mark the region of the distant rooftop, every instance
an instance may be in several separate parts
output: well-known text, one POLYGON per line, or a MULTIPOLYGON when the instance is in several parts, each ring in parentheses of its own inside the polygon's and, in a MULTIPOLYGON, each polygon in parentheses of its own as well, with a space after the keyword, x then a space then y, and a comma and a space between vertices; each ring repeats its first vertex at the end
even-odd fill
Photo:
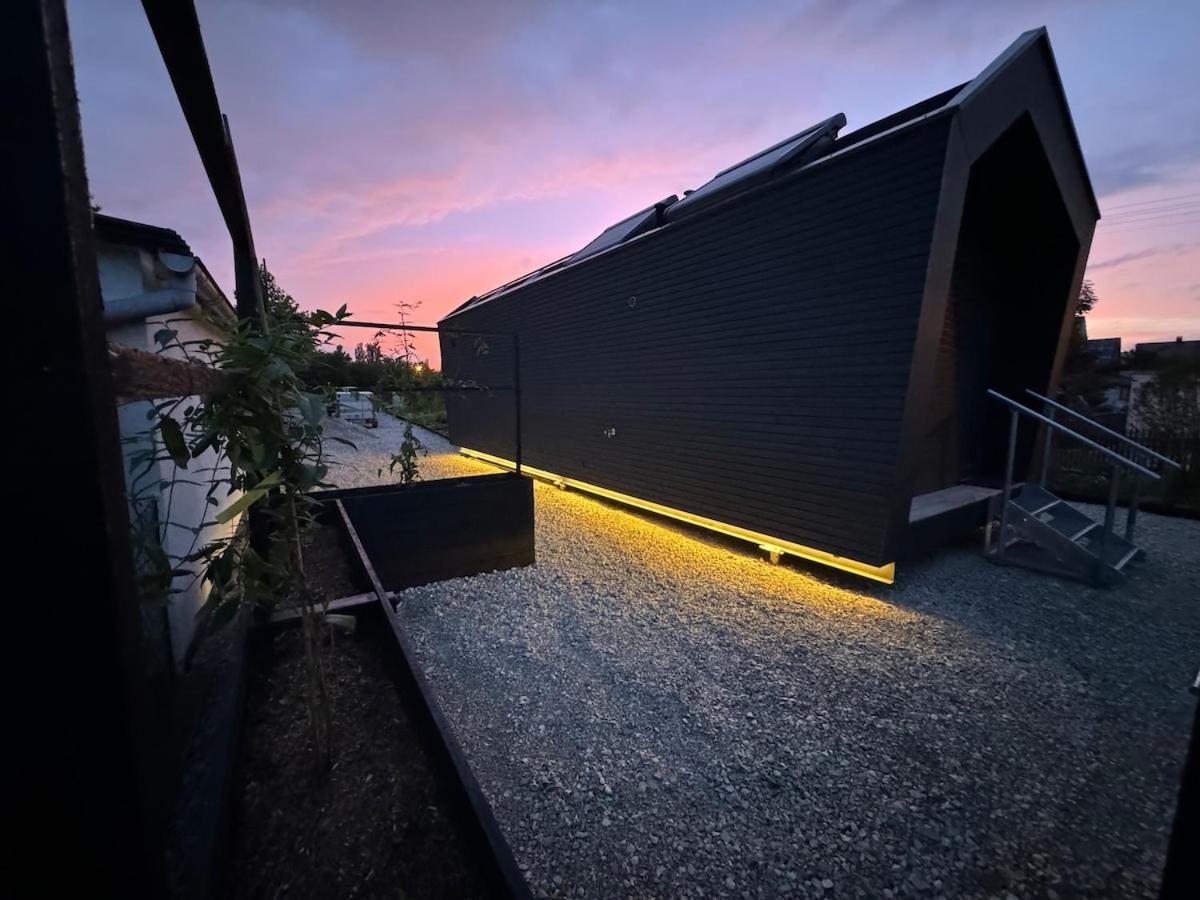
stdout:
POLYGON ((1200 339, 1185 340, 1179 335, 1174 341, 1150 342, 1143 342, 1136 345, 1135 350, 1136 354, 1143 357, 1154 357, 1159 359, 1192 360, 1200 361, 1200 339))
POLYGON ((97 213, 93 217, 94 227, 97 239, 106 243, 138 246, 148 250, 161 250, 182 255, 194 255, 186 242, 175 230, 97 213))

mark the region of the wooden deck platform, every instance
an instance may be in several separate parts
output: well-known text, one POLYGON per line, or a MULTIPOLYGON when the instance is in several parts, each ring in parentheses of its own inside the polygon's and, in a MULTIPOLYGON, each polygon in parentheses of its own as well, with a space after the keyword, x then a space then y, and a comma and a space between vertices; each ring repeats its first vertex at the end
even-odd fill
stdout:
POLYGON ((953 511, 982 501, 986 502, 1001 492, 1000 489, 968 484, 960 484, 914 497, 911 503, 909 518, 910 523, 916 522, 953 511))
POLYGON ((912 558, 932 551, 937 547, 986 524, 989 504, 993 497, 1001 493, 1001 489, 973 484, 960 484, 914 497, 910 505, 909 525, 901 558, 912 558))

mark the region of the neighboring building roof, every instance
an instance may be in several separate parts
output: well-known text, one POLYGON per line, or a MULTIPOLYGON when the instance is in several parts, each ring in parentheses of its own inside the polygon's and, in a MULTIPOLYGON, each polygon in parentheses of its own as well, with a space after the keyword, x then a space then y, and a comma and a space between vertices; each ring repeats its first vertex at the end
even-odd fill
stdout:
POLYGON ((191 249, 179 234, 174 230, 97 213, 93 217, 94 227, 97 239, 106 243, 136 246, 155 251, 161 250, 182 255, 193 255, 191 249))
POLYGON ((199 276, 197 295, 199 302, 210 312, 227 321, 235 321, 237 317, 236 308, 215 280, 200 257, 196 256, 195 260, 199 276))
POLYGON ((1187 360, 1193 359, 1200 360, 1200 340, 1185 340, 1181 337, 1177 337, 1174 341, 1154 342, 1145 342, 1135 345, 1135 353, 1142 356, 1159 357, 1164 359, 1187 360))
POLYGON ((1088 339, 1085 344, 1084 352, 1090 355, 1098 362, 1104 364, 1115 365, 1119 363, 1121 351, 1121 337, 1114 338, 1088 339))
POLYGON ((197 303, 208 312, 226 321, 236 320, 236 310, 202 261, 175 230, 97 213, 92 218, 97 241, 111 246, 134 247, 151 254, 168 268, 173 276, 184 276, 194 269, 196 277, 193 297, 191 288, 173 287, 166 290, 153 291, 134 298, 105 299, 106 315, 118 319, 147 316, 180 309, 197 303))
POLYGON ((461 312, 552 275, 593 256, 614 251, 629 242, 683 220, 722 206, 725 201, 758 190, 770 190, 775 183, 796 173, 824 163, 864 143, 970 104, 976 96, 986 93, 999 72, 1028 62, 1032 54, 1042 53, 1054 83, 1065 124, 1066 140, 1080 167, 1080 189, 1098 219, 1098 207, 1045 28, 1025 32, 974 78, 840 137, 839 132, 846 124, 846 117, 840 112, 722 171, 696 190, 687 192, 676 203, 674 195, 609 227, 581 250, 480 295, 475 295, 443 317, 442 322, 461 312))

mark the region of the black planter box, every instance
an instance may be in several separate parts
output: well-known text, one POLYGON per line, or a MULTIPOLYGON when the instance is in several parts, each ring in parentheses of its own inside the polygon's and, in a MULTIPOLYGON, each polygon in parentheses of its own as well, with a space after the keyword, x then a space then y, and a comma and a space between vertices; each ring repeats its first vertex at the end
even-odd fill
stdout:
POLYGON ((314 492, 313 497, 332 506, 334 500, 340 500, 383 587, 389 592, 448 579, 533 564, 534 560, 533 499, 531 480, 508 472, 500 474, 433 480, 405 486, 397 485, 314 492))

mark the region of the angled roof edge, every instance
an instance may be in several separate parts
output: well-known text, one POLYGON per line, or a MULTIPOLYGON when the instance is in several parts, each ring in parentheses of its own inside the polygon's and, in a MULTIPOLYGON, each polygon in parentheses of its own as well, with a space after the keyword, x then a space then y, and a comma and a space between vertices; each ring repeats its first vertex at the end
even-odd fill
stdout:
MULTIPOLYGON (((854 153, 880 140, 937 118, 953 114, 993 80, 1020 55, 1040 46, 1046 57, 1065 122, 1092 206, 1099 218, 1099 208, 1046 29, 1042 27, 1023 33, 977 75, 970 80, 868 124, 832 142, 829 152, 823 153, 774 178, 753 179, 740 190, 721 190, 691 207, 686 196, 670 208, 662 227, 692 219, 691 213, 705 214, 725 205, 728 201, 783 180, 789 180, 818 166, 854 153)), ((661 230, 656 228, 643 231, 623 242, 584 258, 574 259, 572 254, 465 302, 442 317, 441 322, 479 304, 506 294, 534 276, 553 275, 583 261, 610 251, 661 230)), ((845 116, 839 115, 767 148, 717 174, 710 182, 782 146, 841 118, 838 128, 845 127, 845 116)), ((802 152, 789 154, 788 159, 794 161, 802 152)))
POLYGON ((214 315, 226 321, 235 321, 237 317, 235 306, 222 289, 199 256, 194 256, 199 276, 197 294, 198 301, 203 305, 210 306, 214 315))
POLYGON ((192 250, 178 232, 168 228, 121 218, 97 212, 93 214, 93 227, 97 240, 106 243, 141 247, 150 250, 160 250, 181 255, 193 255, 192 250))
MULTIPOLYGON (((578 260, 571 258, 576 254, 570 254, 543 267, 469 299, 447 313, 438 320, 439 324, 469 309, 507 294, 534 276, 551 276, 586 261, 647 237, 675 224, 691 221, 694 216, 703 216, 742 196, 756 192, 778 182, 787 181, 827 162, 853 153, 879 140, 933 118, 952 113, 948 107, 942 105, 930 111, 899 123, 878 133, 857 141, 846 147, 839 147, 835 140, 828 153, 824 153, 777 177, 754 182, 737 191, 722 191, 709 202, 700 203, 696 209, 674 219, 664 215, 664 221, 660 227, 641 231, 627 240, 578 260)), ((673 210, 685 201, 681 200, 667 209, 673 210)), ((860 132, 871 126, 867 124, 860 132)))
POLYGON ((1038 48, 1044 53, 1062 112, 1066 130, 1077 158, 1090 201, 1098 218, 1101 213, 1070 109, 1046 26, 1042 26, 1023 33, 975 77, 965 85, 947 105, 951 107, 963 106, 968 103, 985 87, 991 84, 1009 66, 1019 57, 1038 48))

